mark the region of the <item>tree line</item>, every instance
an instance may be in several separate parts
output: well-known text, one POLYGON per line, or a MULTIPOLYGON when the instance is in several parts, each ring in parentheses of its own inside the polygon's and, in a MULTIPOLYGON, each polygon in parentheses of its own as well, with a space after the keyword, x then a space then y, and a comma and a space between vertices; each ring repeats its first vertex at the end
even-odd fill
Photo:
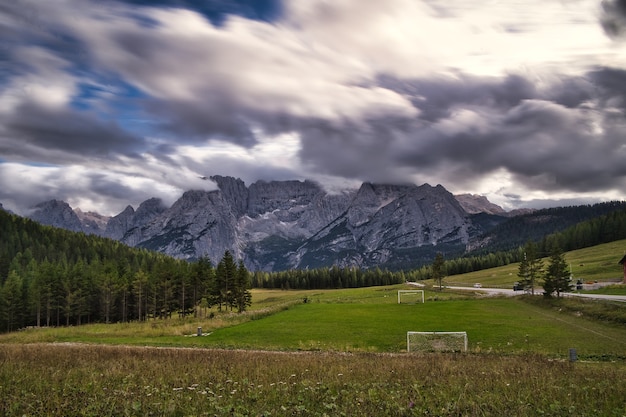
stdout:
POLYGON ((252 287, 256 288, 279 289, 327 289, 350 288, 391 285, 401 283, 414 278, 412 274, 401 271, 394 272, 377 268, 364 270, 356 267, 343 267, 334 266, 307 270, 291 270, 275 272, 268 272, 258 271, 253 273, 251 279, 252 287))
POLYGON ((126 246, 113 240, 41 225, 28 219, 0 211, 0 331, 10 331, 29 326, 77 325, 95 322, 111 323, 178 316, 198 315, 214 306, 219 310, 227 309, 241 312, 251 305, 250 274, 241 261, 237 262, 228 251, 215 268, 206 257, 192 262, 180 260, 158 253, 126 246))

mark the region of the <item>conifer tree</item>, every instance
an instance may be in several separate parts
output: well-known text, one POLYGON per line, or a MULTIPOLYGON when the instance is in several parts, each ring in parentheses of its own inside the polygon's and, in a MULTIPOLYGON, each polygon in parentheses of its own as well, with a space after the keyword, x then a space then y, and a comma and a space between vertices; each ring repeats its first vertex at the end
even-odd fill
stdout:
POLYGON ((530 241, 525 244, 523 258, 519 265, 518 274, 521 283, 525 290, 529 290, 534 295, 534 288, 537 281, 540 278, 543 266, 543 260, 537 256, 537 245, 530 241))
POLYGON ((136 303, 137 313, 137 317, 139 321, 143 321, 146 311, 142 310, 146 295, 146 291, 148 282, 148 275, 141 269, 135 273, 133 284, 134 292, 136 303))
POLYGON ((9 331, 15 330, 21 326, 21 319, 24 309, 22 291, 22 279, 15 270, 11 270, 0 292, 0 296, 2 303, 3 318, 6 324, 6 330, 9 331))
POLYGON ((233 293, 235 278, 237 270, 237 267, 231 253, 227 250, 218 265, 216 271, 215 287, 212 294, 216 299, 216 303, 218 306, 218 310, 221 311, 223 306, 232 308, 234 304, 233 299, 233 293))
POLYGON ((563 253, 559 246, 554 246, 552 250, 548 265, 545 273, 543 286, 544 290, 544 295, 550 298, 555 291, 559 298, 561 293, 573 290, 573 288, 570 277, 570 273, 563 253))
POLYGON ((243 261, 239 261, 239 262, 236 274, 234 294, 235 304, 239 313, 243 312, 247 307, 251 305, 251 294, 248 289, 250 280, 248 270, 244 267, 243 261))
POLYGON ((431 266, 431 275, 434 281, 438 283, 439 289, 441 290, 443 286, 444 268, 444 259, 442 253, 437 253, 433 262, 431 266))

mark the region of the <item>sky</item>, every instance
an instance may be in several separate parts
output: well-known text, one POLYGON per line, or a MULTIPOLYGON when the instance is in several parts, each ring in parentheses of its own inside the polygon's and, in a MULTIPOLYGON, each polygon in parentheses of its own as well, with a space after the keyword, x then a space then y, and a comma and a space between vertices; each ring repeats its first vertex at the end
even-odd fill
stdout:
POLYGON ((73 207, 112 216, 153 196, 170 205, 188 189, 214 189, 216 184, 203 178, 218 175, 239 177, 248 185, 258 180, 313 179, 332 192, 358 186, 363 182, 442 185, 451 192, 480 194, 506 209, 547 207, 626 199, 626 1, 560 0, 447 0, 208 0, 116 0, 0 0, 0 204, 17 213, 26 213, 34 204, 51 199, 65 200, 73 207))

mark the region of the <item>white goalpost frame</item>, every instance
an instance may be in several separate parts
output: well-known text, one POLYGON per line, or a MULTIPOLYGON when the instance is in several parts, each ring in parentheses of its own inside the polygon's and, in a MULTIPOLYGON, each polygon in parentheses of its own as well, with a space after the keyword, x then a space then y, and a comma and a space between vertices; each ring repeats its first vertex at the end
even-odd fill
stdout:
MULTIPOLYGON (((410 345, 411 335, 438 336, 455 335, 463 338, 463 351, 466 352, 468 348, 468 340, 466 331, 459 332, 455 332, 433 331, 429 332, 407 331, 407 352, 410 352, 410 345)), ((433 347, 433 350, 439 350, 433 347)))
POLYGON ((411 293, 420 294, 421 292, 421 302, 424 303, 424 290, 398 290, 398 304, 401 304, 401 296, 402 294, 411 293))

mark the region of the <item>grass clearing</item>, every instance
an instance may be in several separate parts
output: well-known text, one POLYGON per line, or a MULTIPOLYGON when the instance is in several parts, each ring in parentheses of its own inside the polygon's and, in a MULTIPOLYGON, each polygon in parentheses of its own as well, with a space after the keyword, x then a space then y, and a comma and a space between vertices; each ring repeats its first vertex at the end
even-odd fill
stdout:
POLYGON ((0 345, 0 414, 7 416, 38 415, 158 416, 215 415, 243 416, 254 415, 278 416, 289 415, 316 416, 345 415, 408 416, 428 415, 451 416, 500 416, 504 414, 520 416, 596 416, 623 415, 626 411, 624 403, 626 368, 625 363, 569 363, 535 355, 415 354, 354 354, 319 352, 296 353, 52 344, 0 345))
POLYGON ((406 350, 406 331, 467 331, 470 352, 513 354, 539 353, 556 358, 566 358, 570 348, 576 348, 580 358, 626 358, 626 326, 587 319, 599 315, 582 315, 579 308, 546 307, 540 303, 527 302, 521 297, 483 297, 470 292, 426 292, 426 303, 397 304, 397 291, 407 286, 392 286, 354 289, 319 291, 293 291, 255 290, 252 298, 259 301, 257 306, 244 314, 222 313, 211 319, 182 320, 178 319, 148 321, 143 323, 97 324, 65 328, 40 328, 0 335, 0 343, 66 342, 119 344, 141 346, 171 346, 258 350, 398 353, 406 350), (202 327, 203 337, 196 337, 198 327, 202 327))
MULTIPOLYGON (((617 263, 624 255, 626 248, 626 240, 621 240, 586 248, 567 252, 565 256, 566 261, 570 264, 574 280, 581 279, 585 281, 608 281, 623 278, 623 267, 617 263)), ((513 283, 519 280, 518 276, 519 262, 500 267, 458 275, 450 276, 445 278, 446 285, 472 285, 480 282, 484 287, 502 288, 512 288, 513 283)), ((544 265, 547 264, 547 258, 544 258, 544 265)), ((427 281, 430 285, 433 281, 427 281)))
POLYGON ((475 300, 455 300, 430 302, 411 305, 397 304, 333 304, 319 303, 295 305, 289 309, 255 322, 244 323, 238 326, 219 329, 201 340, 202 346, 227 348, 356 351, 381 352, 400 352, 406 349, 406 331, 466 331, 469 339, 469 350, 473 352, 520 353, 538 353, 566 358, 569 348, 576 348, 581 357, 604 355, 626 358, 626 328, 587 320, 570 313, 546 309, 517 299, 505 298, 484 298, 475 300))

